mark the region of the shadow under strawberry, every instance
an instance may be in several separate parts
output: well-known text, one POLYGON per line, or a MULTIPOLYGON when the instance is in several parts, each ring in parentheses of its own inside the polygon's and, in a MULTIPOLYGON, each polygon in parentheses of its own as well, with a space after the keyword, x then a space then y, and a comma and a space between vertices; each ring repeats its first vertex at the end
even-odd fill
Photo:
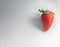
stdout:
POLYGON ((42 24, 40 16, 40 14, 36 14, 32 19, 31 17, 31 22, 33 26, 40 30, 44 32, 45 31, 42 24))

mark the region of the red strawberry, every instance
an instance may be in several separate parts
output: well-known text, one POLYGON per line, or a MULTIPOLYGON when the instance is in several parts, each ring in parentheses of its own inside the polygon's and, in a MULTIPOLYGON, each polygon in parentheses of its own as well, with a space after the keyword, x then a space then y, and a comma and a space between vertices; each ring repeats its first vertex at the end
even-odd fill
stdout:
POLYGON ((40 11, 40 9, 38 10, 42 13, 41 18, 42 23, 45 31, 49 30, 49 29, 51 26, 53 22, 54 18, 54 13, 52 11, 46 10, 41 9, 40 11))

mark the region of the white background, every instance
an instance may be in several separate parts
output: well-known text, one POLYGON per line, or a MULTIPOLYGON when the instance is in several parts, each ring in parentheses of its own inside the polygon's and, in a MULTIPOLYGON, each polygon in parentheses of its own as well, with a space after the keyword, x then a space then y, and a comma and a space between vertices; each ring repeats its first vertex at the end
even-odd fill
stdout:
POLYGON ((59 8, 60 1, 58 0, 0 0, 0 47, 60 47, 60 6, 59 8), (52 10, 55 14, 54 17, 54 21, 50 29, 48 30, 50 31, 44 32, 42 28, 41 23, 39 23, 40 19, 40 13, 38 11, 39 8, 42 9, 40 8, 52 10))

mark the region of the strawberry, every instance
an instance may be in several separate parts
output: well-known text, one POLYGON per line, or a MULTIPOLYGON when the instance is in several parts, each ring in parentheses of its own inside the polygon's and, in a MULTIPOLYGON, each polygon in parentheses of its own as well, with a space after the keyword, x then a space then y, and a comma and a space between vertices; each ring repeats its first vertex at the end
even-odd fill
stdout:
POLYGON ((41 21, 43 25, 45 31, 48 31, 52 24, 54 19, 54 13, 52 11, 46 10, 41 9, 40 11, 40 9, 38 10, 42 13, 41 17, 41 21))

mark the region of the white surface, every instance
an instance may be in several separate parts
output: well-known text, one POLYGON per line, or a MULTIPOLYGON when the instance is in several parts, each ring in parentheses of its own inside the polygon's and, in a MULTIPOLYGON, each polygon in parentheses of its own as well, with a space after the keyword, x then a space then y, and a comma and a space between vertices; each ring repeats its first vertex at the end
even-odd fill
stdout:
POLYGON ((60 47, 60 6, 59 8, 60 1, 58 0, 0 0, 0 47, 60 47), (40 29, 39 28, 37 24, 35 23, 38 23, 40 15, 39 17, 39 13, 38 10, 39 8, 48 9, 52 10, 53 12, 54 10, 55 16, 54 22, 52 26, 48 32, 44 32, 40 29))

